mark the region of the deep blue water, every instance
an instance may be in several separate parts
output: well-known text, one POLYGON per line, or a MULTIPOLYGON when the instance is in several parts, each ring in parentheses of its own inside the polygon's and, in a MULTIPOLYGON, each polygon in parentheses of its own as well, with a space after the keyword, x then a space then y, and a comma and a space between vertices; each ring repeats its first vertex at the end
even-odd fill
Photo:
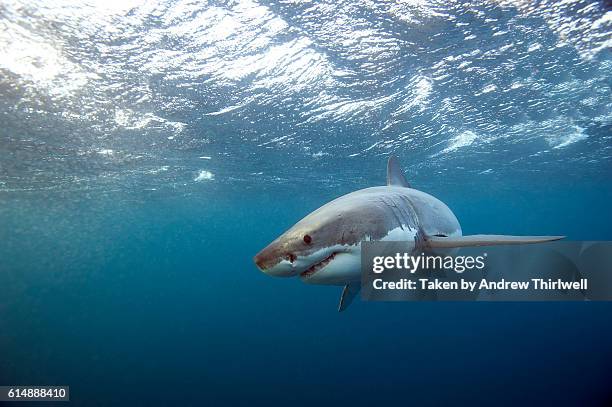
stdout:
POLYGON ((73 405, 466 405, 609 405, 612 401, 612 306, 608 303, 355 303, 343 314, 336 311, 340 288, 302 285, 298 280, 272 278, 256 270, 252 256, 300 218, 331 199, 354 190, 384 183, 386 156, 396 154, 413 186, 439 197, 455 211, 465 233, 567 235, 570 240, 612 240, 611 109, 610 13, 601 2, 309 2, 166 2, 156 3, 125 2, 76 5, 0 3, 0 220, 0 385, 70 385, 73 405))

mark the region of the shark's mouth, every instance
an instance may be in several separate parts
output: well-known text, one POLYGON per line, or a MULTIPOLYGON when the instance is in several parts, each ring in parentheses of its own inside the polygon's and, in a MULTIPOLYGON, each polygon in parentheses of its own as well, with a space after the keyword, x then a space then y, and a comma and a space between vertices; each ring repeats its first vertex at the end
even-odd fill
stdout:
POLYGON ((332 254, 321 261, 317 263, 316 263, 300 274, 300 277, 305 278, 306 278, 310 277, 323 268, 329 264, 335 257, 338 253, 339 252, 333 252, 332 254))

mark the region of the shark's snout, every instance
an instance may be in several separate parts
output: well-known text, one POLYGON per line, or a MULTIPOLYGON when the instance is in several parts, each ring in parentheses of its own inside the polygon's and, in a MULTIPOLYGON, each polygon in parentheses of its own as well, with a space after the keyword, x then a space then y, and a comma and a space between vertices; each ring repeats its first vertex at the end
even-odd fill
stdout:
POLYGON ((259 254, 258 254, 253 258, 254 262, 258 268, 262 271, 264 271, 266 268, 266 264, 264 258, 259 254))
POLYGON ((272 257, 269 252, 267 248, 257 253, 253 259, 254 262, 259 269, 264 272, 272 266, 272 257))
POLYGON ((259 252, 253 259, 257 267, 263 272, 269 275, 279 277, 289 277, 294 276, 298 273, 295 267, 295 263, 297 256, 290 252, 284 252, 277 244, 271 244, 259 252))

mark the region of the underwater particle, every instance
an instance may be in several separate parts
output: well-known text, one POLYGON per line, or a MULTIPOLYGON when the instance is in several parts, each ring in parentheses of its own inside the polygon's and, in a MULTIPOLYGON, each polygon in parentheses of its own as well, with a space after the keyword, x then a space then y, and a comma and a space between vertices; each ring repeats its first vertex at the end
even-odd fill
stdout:
POLYGON ((574 126, 573 132, 566 133, 559 136, 553 137, 549 137, 548 141, 553 149, 558 149, 563 148, 580 141, 584 140, 588 138, 588 134, 586 133, 584 128, 578 126, 574 126))
POLYGON ((496 90, 497 90, 497 86, 493 84, 488 84, 490 85, 486 85, 481 91, 480 94, 484 94, 492 92, 496 90))
POLYGON ((329 156, 332 155, 326 152, 320 151, 319 152, 313 153, 312 156, 314 158, 320 158, 325 156, 329 156))
POLYGON ((157 174, 161 172, 165 172, 169 170, 169 166, 165 165, 158 168, 152 169, 148 171, 146 171, 146 173, 151 174, 157 174))
POLYGON ((213 180, 214 179, 214 175, 212 172, 205 170, 200 170, 198 174, 194 180, 196 182, 200 182, 204 181, 213 180))
POLYGON ((449 145, 440 153, 445 153, 452 152, 460 148, 469 146, 473 144, 478 138, 477 134, 473 132, 468 130, 461 133, 457 135, 449 140, 449 145))
POLYGON ((527 51, 529 52, 533 52, 542 48, 541 44, 537 43, 530 45, 527 51))

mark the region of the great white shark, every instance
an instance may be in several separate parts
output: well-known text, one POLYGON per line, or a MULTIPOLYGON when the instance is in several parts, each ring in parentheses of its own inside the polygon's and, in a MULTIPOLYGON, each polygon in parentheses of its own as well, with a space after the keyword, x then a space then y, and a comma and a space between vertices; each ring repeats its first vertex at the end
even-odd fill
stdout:
POLYGON ((562 236, 463 235, 459 221, 447 205, 433 196, 411 187, 404 175, 396 158, 391 156, 387 165, 387 185, 362 189, 342 196, 322 206, 305 217, 259 252, 253 259, 260 270, 269 275, 279 277, 299 277, 304 283, 311 284, 344 286, 338 309, 343 312, 360 290, 361 272, 361 244, 365 241, 405 241, 408 246, 405 250, 414 252, 443 250, 471 246, 508 245, 538 243, 562 239, 562 236))

